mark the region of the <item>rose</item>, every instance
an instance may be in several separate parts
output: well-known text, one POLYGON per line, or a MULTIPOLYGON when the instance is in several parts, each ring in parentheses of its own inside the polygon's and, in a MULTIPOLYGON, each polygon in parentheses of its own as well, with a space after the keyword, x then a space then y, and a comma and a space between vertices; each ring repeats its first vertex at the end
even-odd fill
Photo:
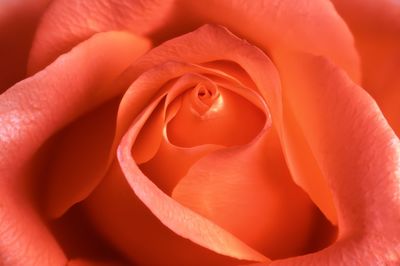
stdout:
MULTIPOLYGON (((79 213, 74 208, 57 223, 51 222, 52 235, 40 220, 39 213, 46 219, 61 215, 73 204, 86 198, 84 208, 99 231, 111 244, 131 258, 142 263, 157 262, 238 263, 237 258, 264 262, 266 252, 277 257, 299 254, 309 230, 316 231, 310 224, 311 215, 296 216, 296 208, 301 208, 302 213, 313 213, 308 200, 285 177, 281 146, 293 179, 310 197, 331 222, 336 223, 330 195, 331 187, 339 218, 339 238, 328 248, 316 253, 274 263, 333 264, 352 264, 355 256, 360 264, 397 263, 399 238, 398 159, 399 147, 398 140, 369 95, 356 84, 360 84, 374 96, 393 128, 398 128, 396 117, 396 84, 392 59, 396 56, 396 6, 387 2, 374 9, 376 4, 334 2, 353 32, 362 62, 363 83, 359 81, 357 54, 352 45, 351 36, 345 25, 329 3, 317 3, 306 10, 303 1, 298 8, 289 2, 267 3, 214 2, 199 4, 188 3, 150 2, 142 6, 135 2, 97 1, 90 7, 76 1, 54 1, 43 17, 35 37, 29 59, 30 77, 8 89, 1 97, 2 145, 1 259, 7 265, 63 265, 67 259, 99 256, 99 248, 82 254, 76 253, 85 245, 75 241, 71 247, 66 239, 79 213), (147 161, 154 151, 139 146, 154 147, 158 135, 157 119, 160 103, 164 103, 162 82, 171 79, 178 76, 180 87, 164 89, 172 93, 189 85, 202 84, 194 98, 188 92, 186 98, 202 101, 197 112, 204 112, 220 93, 228 104, 229 91, 214 91, 211 81, 240 90, 234 93, 253 100, 261 109, 241 107, 244 113, 239 126, 262 110, 260 121, 274 125, 268 131, 255 127, 257 121, 248 124, 248 136, 238 140, 235 134, 225 134, 213 141, 226 141, 225 145, 242 144, 257 135, 253 144, 230 150, 215 146, 207 148, 218 150, 199 160, 173 194, 175 201, 161 193, 137 169, 130 155, 131 147, 136 162, 147 161), (211 214, 198 203, 199 199, 210 200, 214 210, 218 194, 200 195, 193 188, 214 189, 222 195, 245 195, 242 201, 224 205, 241 218, 236 226, 221 213, 211 214), (239 179, 240 191, 228 189, 220 180, 199 180, 206 173, 232 178, 232 169, 252 178, 251 186, 239 179), (134 61, 150 47, 145 38, 119 32, 100 33, 85 41, 93 33, 125 28, 134 33, 148 36, 156 43, 173 39, 134 61), (265 161, 281 182, 264 185, 258 175, 265 161), (390 15, 373 21, 382 27, 365 30, 372 12, 390 11, 390 15), (285 243, 262 241, 265 251, 249 248, 242 240, 255 246, 259 238, 272 236, 285 243), (111 216, 133 206, 140 215, 124 220, 111 216), (221 24, 259 48, 254 47, 219 26, 207 26, 197 29, 204 22, 221 24), (273 207, 281 205, 293 209, 293 201, 285 201, 281 195, 296 198, 295 209, 276 212, 273 207), (119 144, 119 154, 101 184, 97 186, 114 154, 119 144), (257 203, 271 192, 278 195, 267 200, 279 202, 266 206, 257 203), (273 231, 275 227, 296 230, 290 242, 285 240, 285 230, 273 231), (270 226, 260 213, 271 213, 279 225, 270 226), (45 145, 40 152, 34 154, 51 135, 68 124, 70 125, 45 145), (44 213, 36 204, 38 191, 44 192, 44 213), (211 222, 180 206, 177 201, 204 215, 211 215, 211 222), (35 188, 42 174, 47 174, 45 187, 35 188), (212 162, 231 163, 230 167, 216 168, 212 162), (244 203, 248 209, 237 213, 233 207, 244 203), (125 93, 116 116, 119 100, 110 100, 125 93), (80 42, 74 49, 51 63, 58 56, 80 42), (229 60, 241 65, 222 63, 215 60, 229 60), (262 219, 242 221, 246 215, 262 219), (393 82, 388 85, 382 80, 393 76, 393 82), (121 179, 120 166, 129 184, 121 179), (373 65, 386 70, 383 76, 373 65), (163 245, 168 245, 149 250, 149 246, 163 245), (295 223, 284 217, 296 217, 295 223), (265 157, 256 156, 266 150, 265 157), (354 13, 361 6, 363 12, 354 13), (112 126, 117 118, 117 128, 112 126), (192 31, 181 37, 174 37, 192 31)), ((189 122, 182 112, 169 127, 169 135, 182 146, 191 146, 193 139, 180 134, 179 117, 186 129, 189 122)), ((26 52, 34 25, 29 19, 21 28, 23 39, 7 38, 10 43, 24 44, 14 50, 26 52)), ((24 65, 18 61, 17 65, 3 72, 8 74, 2 84, 10 85, 23 75, 24 65)), ((169 190, 164 178, 157 181, 150 164, 141 168, 164 190, 169 190)), ((167 115, 173 116, 176 105, 171 99, 167 115)), ((178 171, 186 164, 179 160, 178 171)), ((207 128, 192 133, 207 133, 207 128)), ((88 240, 87 234, 78 241, 88 240)), ((35 3, 27 11, 34 11, 35 3)), ((23 14, 16 4, 16 12, 23 14)), ((321 231, 329 232, 329 226, 321 231)))

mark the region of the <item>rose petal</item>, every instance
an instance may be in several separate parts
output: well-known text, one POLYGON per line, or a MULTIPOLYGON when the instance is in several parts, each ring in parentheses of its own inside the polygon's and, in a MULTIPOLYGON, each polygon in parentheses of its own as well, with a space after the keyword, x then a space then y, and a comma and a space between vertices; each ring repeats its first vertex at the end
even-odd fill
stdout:
POLYGON ((248 145, 219 150, 203 157, 191 167, 187 175, 182 178, 173 191, 172 197, 184 205, 213 221, 227 230, 252 247, 273 259, 295 256, 307 251, 309 238, 312 234, 314 217, 316 209, 306 194, 293 182, 284 162, 283 156, 279 147, 274 147, 276 135, 264 130, 259 137, 248 145))
POLYGON ((357 52, 354 48, 352 36, 342 19, 338 15, 329 1, 310 1, 277 0, 273 1, 211 0, 206 1, 178 1, 177 12, 182 16, 175 15, 181 23, 190 22, 194 24, 212 23, 224 25, 238 35, 245 38, 266 51, 275 59, 275 49, 294 49, 308 52, 317 55, 324 55, 347 71, 354 80, 358 81, 360 77, 359 62, 357 52))
POLYGON ((64 265, 66 261, 65 255, 54 238, 45 226, 30 202, 25 195, 21 195, 21 189, 16 189, 15 185, 9 180, 19 177, 10 169, 1 168, 0 173, 0 261, 1 265, 42 265, 46 266, 57 265, 64 265))
POLYGON ((338 211, 339 223, 339 239, 335 244, 320 252, 302 257, 276 262, 276 265, 322 265, 326 264, 339 265, 355 262, 364 265, 394 264, 399 261, 400 211, 399 185, 400 175, 400 142, 384 118, 373 99, 361 88, 354 84, 343 71, 323 58, 304 54, 292 53, 277 63, 282 77, 284 90, 287 100, 284 105, 285 109, 290 106, 297 121, 321 170, 330 184, 338 211))
POLYGON ((85 201, 85 205, 96 229, 104 234, 106 238, 128 258, 135 263, 143 265, 238 265, 239 261, 216 253, 200 246, 178 235, 163 224, 158 219, 135 195, 126 180, 117 162, 114 162, 107 175, 96 189, 85 201))
POLYGON ((90 2, 79 0, 54 0, 44 15, 38 28, 34 41, 29 60, 28 73, 32 74, 40 70, 50 63, 59 55, 66 52, 74 46, 96 33, 101 32, 115 30, 127 30, 140 35, 147 33, 163 25, 167 14, 173 1, 169 0, 132 1, 130 0, 91 0, 90 2))
POLYGON ((56 218, 62 215, 74 204, 84 199, 102 177, 105 173, 115 130, 116 115, 119 103, 119 97, 117 99, 105 104, 75 121, 55 136, 55 140, 52 148, 53 152, 46 168, 46 176, 43 181, 47 184, 43 192, 42 199, 45 206, 45 211, 48 216, 52 218, 56 218))
POLYGON ((111 261, 97 261, 85 259, 78 258, 80 259, 74 259, 67 262, 69 263, 65 266, 125 266, 128 264, 124 263, 111 261))
POLYGON ((215 101, 222 100, 216 103, 214 108, 220 108, 214 112, 211 112, 209 117, 200 117, 192 112, 192 96, 189 92, 184 95, 182 101, 182 106, 174 118, 167 124, 167 133, 169 140, 177 146, 186 147, 192 147, 207 144, 215 144, 227 146, 247 144, 260 132, 267 120, 265 114, 250 102, 237 94, 220 86, 219 91, 219 97, 215 101), (226 132, 230 132, 228 136, 226 132))
POLYGON ((31 77, 15 85, 0 96, 0 140, 1 198, 0 215, 1 219, 0 228, 0 251, 5 261, 11 265, 19 264, 62 265, 65 258, 58 246, 50 235, 42 222, 32 209, 33 202, 19 184, 23 182, 17 172, 49 137, 72 120, 112 97, 115 92, 108 92, 101 85, 105 86, 130 63, 131 59, 148 49, 149 44, 144 40, 125 33, 110 32, 95 36, 72 51, 56 60, 51 66, 31 77))
POLYGON ((372 96, 377 102, 392 127, 399 137, 400 133, 400 78, 398 74, 400 69, 400 4, 393 0, 385 0, 379 1, 367 0, 357 0, 353 1, 339 0, 332 0, 339 12, 344 18, 352 31, 355 38, 357 48, 361 57, 363 78, 362 82, 363 86, 372 96))
POLYGON ((40 17, 51 0, 16 0, 14 1, 2 1, 0 11, 0 38, 1 42, 0 47, 0 94, 5 90, 17 82, 25 78, 28 56, 31 46, 35 30, 40 17))
POLYGON ((178 235, 187 238, 201 246, 208 248, 220 254, 230 256, 237 259, 261 261, 267 261, 268 259, 246 245, 224 230, 191 210, 186 208, 179 204, 164 193, 142 173, 134 161, 131 155, 131 149, 136 138, 147 118, 160 102, 156 101, 150 105, 132 126, 123 138, 118 150, 118 159, 126 179, 136 195, 151 211, 165 226, 172 230, 178 235))

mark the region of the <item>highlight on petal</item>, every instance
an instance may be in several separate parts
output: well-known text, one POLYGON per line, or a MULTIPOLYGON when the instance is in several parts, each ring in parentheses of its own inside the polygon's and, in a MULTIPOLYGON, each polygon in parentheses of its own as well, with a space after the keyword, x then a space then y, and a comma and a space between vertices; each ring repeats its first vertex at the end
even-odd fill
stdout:
POLYGON ((169 0, 134 1, 128 0, 92 0, 89 2, 81 0, 53 0, 43 17, 36 33, 29 59, 28 73, 32 74, 44 68, 61 54, 66 52, 74 46, 95 34, 100 32, 124 30, 140 35, 146 34, 163 25, 171 7, 173 1, 169 0))
POLYGON ((304 265, 315 265, 328 264, 337 265, 346 264, 356 258, 357 263, 369 265, 395 265, 400 259, 399 241, 400 201, 399 195, 400 165, 400 142, 388 124, 374 101, 364 90, 353 83, 344 72, 324 58, 301 53, 293 52, 282 59, 277 65, 282 77, 285 96, 284 109, 290 107, 319 166, 332 189, 339 220, 339 238, 334 244, 322 251, 304 256, 275 262, 275 265, 299 264, 304 265))
POLYGON ((353 1, 337 0, 332 0, 340 15, 345 19, 355 38, 355 44, 361 58, 361 64, 363 76, 362 85, 371 95, 377 102, 383 113, 398 136, 400 136, 400 78, 398 74, 400 67, 400 5, 398 1, 390 0, 375 1, 371 0, 364 1, 358 0, 353 1))
POLYGON ((19 81, 25 78, 28 58, 29 53, 36 28, 40 18, 47 6, 50 0, 17 0, 13 1, 2 1, 0 11, 0 38, 1 42, 0 47, 0 94, 14 84, 19 81))

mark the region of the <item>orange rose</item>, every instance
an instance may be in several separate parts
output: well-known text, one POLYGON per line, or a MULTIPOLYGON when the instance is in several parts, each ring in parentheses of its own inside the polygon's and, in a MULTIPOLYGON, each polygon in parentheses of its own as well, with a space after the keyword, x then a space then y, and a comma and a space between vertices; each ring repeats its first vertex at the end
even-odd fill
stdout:
POLYGON ((395 132, 400 133, 400 81, 397 74, 400 60, 400 5, 392 1, 315 1, 311 4, 306 1, 163 1, 71 0, 35 1, 4 2, 0 14, 1 58, 0 95, 0 265, 255 265, 396 265, 400 260, 400 144, 395 132))

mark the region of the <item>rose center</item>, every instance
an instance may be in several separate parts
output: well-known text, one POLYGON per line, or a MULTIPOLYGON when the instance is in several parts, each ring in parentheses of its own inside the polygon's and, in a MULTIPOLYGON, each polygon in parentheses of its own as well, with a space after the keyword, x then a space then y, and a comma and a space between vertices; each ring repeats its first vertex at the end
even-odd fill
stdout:
POLYGON ((220 84, 212 82, 200 82, 176 99, 180 107, 173 119, 167 123, 166 127, 168 139, 174 144, 181 147, 192 147, 205 144, 214 144, 226 146, 241 145, 248 143, 261 131, 267 121, 265 113, 251 101, 239 94, 231 88, 227 88, 220 84), (227 136, 226 132, 233 132, 236 134, 231 134, 227 136))
POLYGON ((208 85, 203 83, 199 83, 195 88, 193 88, 190 94, 190 99, 193 111, 199 116, 203 117, 207 114, 218 112, 221 108, 223 103, 223 99, 219 91, 217 86, 208 85))

